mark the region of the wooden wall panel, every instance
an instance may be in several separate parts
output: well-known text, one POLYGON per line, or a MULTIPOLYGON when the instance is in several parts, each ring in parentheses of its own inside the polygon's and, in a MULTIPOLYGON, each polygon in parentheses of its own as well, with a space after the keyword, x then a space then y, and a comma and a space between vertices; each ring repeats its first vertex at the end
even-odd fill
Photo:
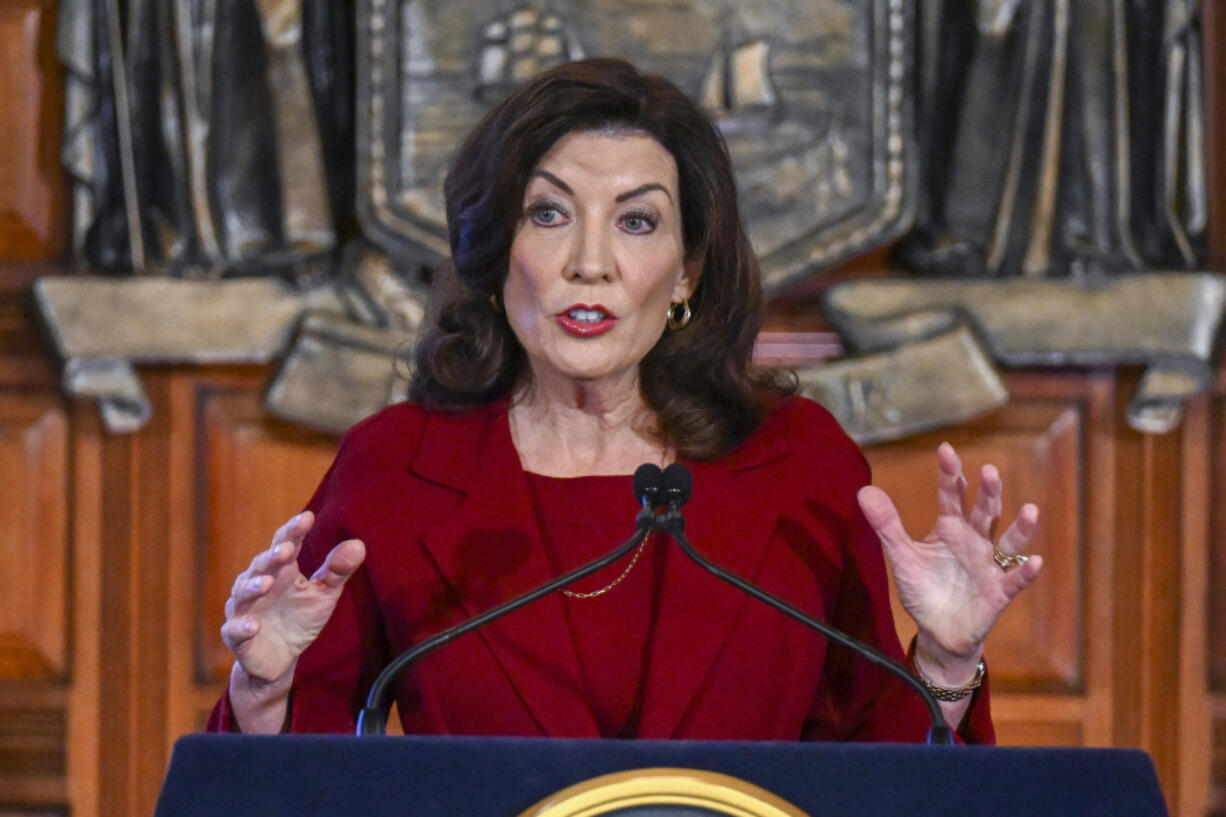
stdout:
POLYGON ((1082 725, 1077 719, 1055 719, 1033 720, 1002 718, 997 706, 996 718, 997 740, 1000 745, 1023 746, 1084 746, 1087 742, 1082 725))
POLYGON ((1182 725, 1178 737, 1180 786, 1171 811, 1180 814, 1206 815, 1209 803, 1212 774, 1212 702, 1207 692, 1208 651, 1205 636, 1210 588, 1210 534, 1208 510, 1213 503, 1211 482, 1208 478, 1213 466, 1212 451, 1207 444, 1212 431, 1209 395, 1190 401, 1180 433, 1182 452, 1181 496, 1182 512, 1177 550, 1180 575, 1178 635, 1179 656, 1178 675, 1178 708, 1174 717, 1182 725))
MULTIPOLYGON (((50 778, 65 773, 65 762, 63 741, 65 737, 65 714, 63 708, 54 702, 37 701, 37 694, 32 694, 35 700, 23 702, 10 701, 7 706, 0 706, 0 768, 5 776, 21 775, 30 778, 50 778)), ((10 797, 12 793, 6 792, 3 796, 10 797)))
POLYGON ((59 71, 54 53, 55 27, 55 0, 0 0, 0 143, 4 148, 0 153, 0 260, 51 260, 60 254, 64 231, 65 179, 59 161, 62 98, 59 86, 59 71))
POLYGON ((4 567, 0 572, 0 814, 66 814, 68 810, 68 772, 70 689, 80 671, 73 648, 75 571, 71 539, 72 522, 71 411, 59 393, 58 378, 47 378, 42 354, 30 355, 32 336, 22 317, 19 289, 30 278, 29 270, 0 265, 0 486, 0 562, 4 567))
POLYGON ((1207 437, 1209 463, 1204 512, 1207 519, 1210 564, 1204 644, 1207 654, 1206 680, 1213 717, 1213 752, 1211 778, 1210 813, 1218 817, 1226 814, 1226 375, 1219 378, 1218 388, 1209 403, 1207 411, 1209 417, 1207 437))
POLYGON ((151 813, 166 760, 163 737, 168 717, 165 705, 171 690, 166 664, 173 644, 167 613, 170 599, 183 591, 172 583, 168 569, 168 524, 172 511, 166 497, 171 417, 165 410, 165 376, 146 374, 143 382, 155 408, 151 422, 139 435, 105 435, 99 441, 101 492, 98 523, 101 552, 97 619, 100 644, 97 674, 99 752, 97 774, 97 817, 151 813))
POLYGON ((68 422, 57 396, 40 393, 18 394, 0 392, 0 482, 6 487, 0 506, 0 563, 7 566, 0 575, 0 681, 62 680, 67 670, 67 573, 68 545, 66 537, 68 512, 67 473, 68 422))
MULTIPOLYGON (((1114 673, 1113 739, 1120 745, 1138 745, 1152 753, 1169 805, 1174 806, 1184 793, 1181 769, 1184 759, 1179 742, 1208 724, 1184 724, 1180 722, 1181 692, 1181 645, 1179 632, 1182 597, 1182 561, 1185 556, 1181 514, 1183 485, 1181 431, 1167 435, 1122 434, 1116 447, 1114 550, 1110 554, 1115 572, 1113 585, 1114 673)), ((1121 414, 1136 379, 1121 379, 1119 410, 1121 414)))
POLYGON ((0 815, 8 809, 39 811, 44 809, 52 811, 61 809, 66 801, 66 787, 65 783, 67 738, 65 697, 60 689, 39 683, 21 682, 0 684, 0 815))
POLYGON ((1209 662, 1209 688, 1215 695, 1226 695, 1226 396, 1218 395, 1210 402, 1210 417, 1208 443, 1210 470, 1208 477, 1209 493, 1208 515, 1211 546, 1208 640, 1209 662))
MULTIPOLYGON (((99 813, 99 778, 103 751, 102 708, 113 704, 101 700, 100 678, 104 638, 100 623, 104 536, 101 523, 104 482, 102 471, 102 437, 101 421, 95 408, 77 403, 72 414, 71 478, 72 486, 72 522, 71 526, 73 591, 72 596, 72 683, 68 690, 67 791, 67 801, 76 817, 96 817, 99 813)), ((113 751, 109 740, 105 749, 113 751)))

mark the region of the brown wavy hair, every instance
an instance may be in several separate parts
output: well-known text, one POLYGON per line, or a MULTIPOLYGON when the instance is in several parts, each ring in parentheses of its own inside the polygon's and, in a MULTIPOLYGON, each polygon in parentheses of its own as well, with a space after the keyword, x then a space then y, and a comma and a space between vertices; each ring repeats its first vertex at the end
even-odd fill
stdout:
POLYGON ((666 332, 640 364, 640 387, 647 405, 655 412, 660 437, 688 458, 711 458, 730 451, 759 425, 772 398, 795 390, 793 377, 751 366, 752 348, 763 319, 760 272, 741 218, 730 157, 723 137, 706 112, 668 80, 640 72, 624 59, 596 58, 564 64, 539 74, 487 113, 472 130, 450 163, 444 186, 454 281, 438 312, 435 325, 418 346, 410 398, 432 407, 455 408, 486 404, 504 396, 530 376, 526 356, 499 306, 515 232, 523 216, 523 194, 535 165, 562 136, 573 131, 636 131, 651 135, 674 157, 678 172, 685 257, 703 257, 702 275, 690 302, 694 317, 684 330, 666 332))

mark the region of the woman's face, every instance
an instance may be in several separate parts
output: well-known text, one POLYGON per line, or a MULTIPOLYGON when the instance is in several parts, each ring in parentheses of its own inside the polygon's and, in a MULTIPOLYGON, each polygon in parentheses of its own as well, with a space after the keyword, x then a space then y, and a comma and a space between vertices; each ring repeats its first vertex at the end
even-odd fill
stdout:
POLYGON ((523 214, 513 240, 503 296, 508 321, 525 351, 535 379, 637 383, 638 365, 664 333, 669 305, 692 295, 701 266, 685 263, 677 168, 672 155, 651 136, 641 133, 572 132, 559 140, 537 165, 525 189, 523 214))

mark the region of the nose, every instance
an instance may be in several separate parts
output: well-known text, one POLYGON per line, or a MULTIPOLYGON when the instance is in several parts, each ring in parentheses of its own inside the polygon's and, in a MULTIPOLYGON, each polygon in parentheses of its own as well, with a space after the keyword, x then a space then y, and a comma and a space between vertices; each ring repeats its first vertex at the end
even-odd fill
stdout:
POLYGON ((598 219, 589 219, 576 231, 566 272, 568 280, 586 282, 610 281, 615 274, 615 264, 613 256, 611 237, 598 219))

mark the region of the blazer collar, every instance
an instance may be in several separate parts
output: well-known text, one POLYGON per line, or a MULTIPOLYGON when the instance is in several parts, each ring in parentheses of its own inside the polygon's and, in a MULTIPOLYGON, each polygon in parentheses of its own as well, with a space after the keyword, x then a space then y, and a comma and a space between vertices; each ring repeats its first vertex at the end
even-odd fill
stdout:
MULTIPOLYGON (((479 409, 456 414, 437 412, 430 414, 411 469, 420 476, 463 493, 465 497, 445 520, 426 531, 422 540, 469 617, 555 578, 545 553, 524 472, 510 436, 506 399, 479 409), (513 553, 499 554, 496 578, 473 576, 485 566, 472 564, 481 540, 510 542, 513 553), (507 595, 490 597, 491 580, 507 595)), ((642 736, 663 737, 674 734, 731 631, 737 615, 747 598, 691 562, 676 545, 669 546, 656 628, 651 640, 639 731, 642 736), (669 667, 669 672, 651 671, 651 667, 669 667)), ((547 736, 598 736, 598 727, 586 701, 582 670, 560 594, 555 592, 477 631, 507 680, 547 736)), ((741 577, 753 580, 775 527, 777 508, 763 500, 770 492, 771 470, 759 468, 786 454, 789 448, 781 436, 758 433, 720 460, 690 463, 696 491, 686 510, 688 539, 704 555, 741 577)))
MULTIPOLYGON (((433 412, 428 418, 421 443, 410 468, 422 477, 464 493, 462 501, 440 523, 426 530, 421 539, 469 618, 553 579, 541 537, 526 478, 511 440, 505 400, 471 411, 460 413, 433 412)), ((551 594, 497 620, 476 631, 512 690, 546 736, 599 736, 597 724, 585 700, 581 667, 559 594, 551 594)))
POLYGON ((501 445, 503 435, 508 444, 510 439, 507 423, 507 400, 500 401, 471 410, 454 412, 435 410, 428 413, 421 441, 410 467, 418 475, 447 487, 466 492, 471 485, 482 482, 483 475, 494 469, 521 469, 513 445, 501 445))

